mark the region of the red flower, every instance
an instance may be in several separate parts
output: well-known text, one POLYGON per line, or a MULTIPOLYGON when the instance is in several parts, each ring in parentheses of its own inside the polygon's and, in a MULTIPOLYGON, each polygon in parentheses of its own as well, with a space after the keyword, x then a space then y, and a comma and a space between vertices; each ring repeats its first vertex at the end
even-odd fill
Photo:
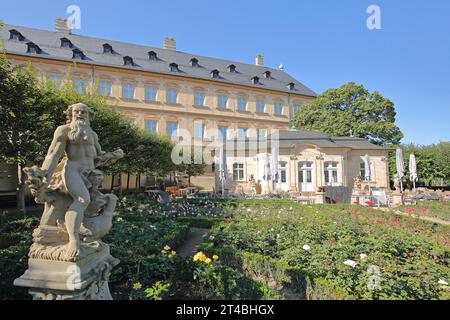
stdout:
POLYGON ((367 200, 365 203, 367 205, 371 207, 375 205, 376 204, 372 201, 367 200))
POLYGON ((338 201, 342 200, 342 197, 338 196, 336 196, 335 200, 338 201))
POLYGON ((414 208, 408 207, 407 209, 406 207, 406 212, 409 214, 414 213, 415 209, 414 211, 414 208))
POLYGON ((357 200, 352 203, 359 205, 360 204, 359 200, 357 200))
POLYGON ((395 223, 399 221, 400 220, 396 217, 392 217, 391 220, 391 222, 395 223))

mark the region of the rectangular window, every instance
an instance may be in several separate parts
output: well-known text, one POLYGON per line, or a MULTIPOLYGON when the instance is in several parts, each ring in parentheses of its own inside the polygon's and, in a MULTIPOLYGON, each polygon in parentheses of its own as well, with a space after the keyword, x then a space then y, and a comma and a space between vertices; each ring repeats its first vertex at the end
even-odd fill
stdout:
POLYGON ((62 78, 63 77, 57 76, 49 76, 48 79, 49 83, 52 83, 55 87, 55 88, 59 90, 61 88, 62 78))
POLYGON ((266 129, 257 129, 257 135, 258 139, 265 139, 266 135, 266 129))
POLYGON ((257 100, 256 103, 256 111, 260 113, 264 113, 265 111, 265 103, 263 101, 257 100))
POLYGON ((145 90, 145 100, 150 101, 156 101, 157 92, 157 88, 153 87, 146 87, 145 90))
POLYGON ((103 96, 111 96, 111 91, 112 83, 107 81, 101 81, 100 83, 99 90, 99 94, 103 96))
POLYGON ((219 95, 218 98, 218 108, 225 109, 227 108, 227 96, 223 95, 219 95))
POLYGON ((178 124, 177 122, 173 122, 169 121, 168 123, 167 121, 167 126, 166 131, 167 129, 167 135, 169 136, 173 136, 176 132, 178 128, 178 124))
POLYGON ((286 181, 286 169, 282 170, 280 170, 280 182, 282 183, 286 183, 287 179, 286 181))
POLYGON ((219 138, 224 140, 228 139, 228 128, 225 126, 219 126, 218 128, 219 134, 219 138))
POLYGON ((233 180, 236 181, 240 181, 244 180, 244 164, 240 163, 234 163, 233 166, 233 180))
POLYGON ((148 132, 153 133, 157 133, 157 127, 158 121, 154 120, 146 120, 145 123, 145 128, 148 132))
POLYGON ((124 84, 122 88, 122 97, 126 99, 134 99, 135 87, 134 85, 130 84, 124 84))
POLYGON ((197 106, 204 106, 204 104, 205 94, 202 92, 195 92, 194 97, 194 104, 197 106))
POLYGON ((282 104, 277 102, 277 103, 274 104, 274 111, 275 115, 282 115, 282 108, 283 110, 282 104))
POLYGON ((195 127, 194 138, 197 140, 202 140, 204 137, 204 124, 197 123, 196 125, 195 123, 195 127))
POLYGON ((240 127, 239 129, 238 127, 238 138, 241 139, 245 139, 247 136, 247 130, 249 129, 240 127))
POLYGON ((297 105, 293 105, 293 114, 295 117, 295 115, 300 109, 300 105, 296 104, 297 105))
POLYGON ((87 81, 83 79, 77 79, 73 80, 73 86, 75 90, 78 94, 82 94, 86 92, 87 85, 87 81))
POLYGON ((174 89, 167 89, 166 94, 166 101, 167 103, 171 103, 173 104, 177 103, 177 96, 178 94, 176 90, 174 89))
POLYGON ((241 111, 246 111, 247 109, 247 100, 244 98, 240 97, 239 99, 238 97, 238 110, 241 111))

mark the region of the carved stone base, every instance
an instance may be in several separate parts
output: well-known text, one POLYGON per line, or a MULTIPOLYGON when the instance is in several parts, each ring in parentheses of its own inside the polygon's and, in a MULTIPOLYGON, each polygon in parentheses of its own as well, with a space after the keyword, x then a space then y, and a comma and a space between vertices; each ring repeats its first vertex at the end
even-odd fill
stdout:
POLYGON ((75 262, 59 261, 29 258, 28 263, 28 268, 23 275, 14 281, 14 285, 29 288, 29 292, 35 300, 112 300, 108 285, 108 281, 112 268, 118 264, 119 260, 110 255, 109 246, 106 244, 102 250, 86 256, 75 262))

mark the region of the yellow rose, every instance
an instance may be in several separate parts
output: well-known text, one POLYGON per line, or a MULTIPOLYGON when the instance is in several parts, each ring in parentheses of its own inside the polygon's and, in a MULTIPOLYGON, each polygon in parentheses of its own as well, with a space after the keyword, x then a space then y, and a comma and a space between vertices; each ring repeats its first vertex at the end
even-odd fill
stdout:
POLYGON ((216 255, 213 255, 212 259, 213 257, 213 260, 217 260, 220 258, 216 255))
POLYGON ((161 253, 164 254, 167 252, 165 250, 161 250, 161 253))
POLYGON ((164 250, 168 251, 171 250, 171 247, 167 245, 164 247, 164 250))
POLYGON ((203 261, 207 264, 209 264, 213 261, 209 258, 207 258, 203 261))
POLYGON ((171 253, 172 256, 175 256, 176 255, 176 251, 172 250, 171 253))

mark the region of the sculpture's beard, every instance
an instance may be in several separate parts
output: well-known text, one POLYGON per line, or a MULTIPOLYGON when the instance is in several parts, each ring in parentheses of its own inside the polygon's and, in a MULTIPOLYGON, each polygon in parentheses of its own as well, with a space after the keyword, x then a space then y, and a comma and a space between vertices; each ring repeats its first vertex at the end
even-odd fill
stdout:
POLYGON ((90 125, 88 120, 80 120, 74 119, 70 124, 70 128, 71 128, 70 132, 68 134, 69 141, 73 143, 78 143, 83 141, 87 141, 91 130, 90 125))

